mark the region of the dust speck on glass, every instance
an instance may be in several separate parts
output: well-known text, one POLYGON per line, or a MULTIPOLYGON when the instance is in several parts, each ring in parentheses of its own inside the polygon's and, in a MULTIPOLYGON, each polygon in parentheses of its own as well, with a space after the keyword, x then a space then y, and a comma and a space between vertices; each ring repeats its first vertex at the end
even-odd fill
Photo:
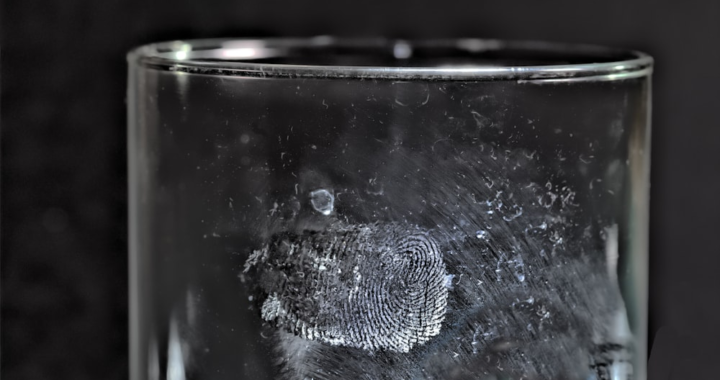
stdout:
POLYGON ((131 288, 131 378, 136 379, 516 379, 645 380, 647 305, 647 205, 651 58, 641 53, 590 46, 480 40, 346 40, 320 37, 311 39, 177 41, 140 47, 129 54, 129 125, 131 288))

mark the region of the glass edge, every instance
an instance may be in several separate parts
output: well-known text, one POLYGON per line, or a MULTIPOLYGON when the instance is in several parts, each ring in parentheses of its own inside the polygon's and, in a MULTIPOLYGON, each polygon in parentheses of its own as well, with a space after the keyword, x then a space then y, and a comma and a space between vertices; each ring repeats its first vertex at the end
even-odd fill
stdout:
POLYGON ((128 63, 156 70, 194 74, 264 78, 350 79, 420 80, 424 81, 449 80, 479 81, 512 80, 531 83, 551 82, 556 83, 584 81, 611 81, 639 78, 652 75, 654 59, 648 54, 635 50, 617 49, 596 45, 557 43, 534 41, 508 41, 485 39, 466 39, 420 40, 408 42, 445 42, 480 41, 499 50, 505 45, 523 48, 532 48, 540 50, 551 48, 572 50, 592 49, 609 52, 613 51, 625 53, 633 58, 624 60, 596 63, 553 65, 490 67, 398 67, 274 64, 239 61, 226 61, 226 62, 171 58, 158 52, 159 48, 163 47, 171 52, 176 52, 169 47, 221 45, 230 42, 258 43, 277 42, 289 44, 305 44, 311 46, 330 46, 339 42, 370 42, 378 45, 401 42, 404 40, 372 39, 322 39, 318 38, 286 39, 281 38, 265 39, 225 38, 170 41, 143 45, 130 50, 127 54, 128 63))

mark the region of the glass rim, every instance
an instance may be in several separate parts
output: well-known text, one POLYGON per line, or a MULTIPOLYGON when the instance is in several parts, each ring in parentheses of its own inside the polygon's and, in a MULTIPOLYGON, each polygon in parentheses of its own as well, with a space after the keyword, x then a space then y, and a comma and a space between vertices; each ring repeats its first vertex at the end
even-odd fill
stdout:
MULTIPOLYGON (((562 82, 619 80, 651 76, 653 67, 653 58, 644 52, 584 44, 466 38, 458 39, 424 39, 410 40, 375 38, 338 38, 322 36, 313 38, 203 39, 171 41, 143 45, 132 50, 127 54, 128 63, 165 71, 224 76, 348 79, 433 80, 464 80, 485 81, 512 80, 526 82, 562 82), (397 62, 410 58, 415 50, 450 49, 477 59, 482 54, 501 54, 510 52, 531 56, 554 56, 561 60, 565 56, 573 55, 581 62, 569 63, 542 62, 543 58, 534 58, 540 63, 503 65, 499 64, 429 65, 381 65, 276 63, 273 59, 286 59, 293 62, 288 53, 293 49, 306 49, 313 52, 341 49, 349 50, 376 49, 397 62)), ((451 57, 440 55, 441 59, 451 57)))

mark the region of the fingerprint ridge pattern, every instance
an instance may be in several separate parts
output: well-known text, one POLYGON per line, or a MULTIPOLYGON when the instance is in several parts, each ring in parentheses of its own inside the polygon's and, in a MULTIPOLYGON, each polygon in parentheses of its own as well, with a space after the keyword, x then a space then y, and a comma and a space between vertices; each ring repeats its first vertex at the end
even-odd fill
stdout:
POLYGON ((409 352, 412 348, 425 343, 440 333, 447 306, 446 269, 439 246, 425 230, 398 224, 361 224, 330 228, 322 232, 282 233, 273 236, 265 247, 253 253, 246 264, 246 271, 253 267, 258 267, 261 287, 267 296, 261 308, 261 317, 275 326, 305 339, 318 341, 333 345, 360 348, 370 351, 387 350, 397 352, 409 352))

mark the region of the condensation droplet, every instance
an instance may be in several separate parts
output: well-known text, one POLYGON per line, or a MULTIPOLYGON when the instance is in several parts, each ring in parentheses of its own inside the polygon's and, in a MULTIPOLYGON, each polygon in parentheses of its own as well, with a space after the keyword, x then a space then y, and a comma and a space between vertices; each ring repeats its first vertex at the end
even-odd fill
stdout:
POLYGON ((314 209, 324 215, 330 215, 334 208, 334 196, 328 191, 324 189, 321 189, 310 192, 310 200, 312 205, 314 209))
POLYGON ((411 57, 413 52, 411 46, 405 42, 398 42, 394 45, 393 50, 393 54, 396 59, 407 59, 411 57))

